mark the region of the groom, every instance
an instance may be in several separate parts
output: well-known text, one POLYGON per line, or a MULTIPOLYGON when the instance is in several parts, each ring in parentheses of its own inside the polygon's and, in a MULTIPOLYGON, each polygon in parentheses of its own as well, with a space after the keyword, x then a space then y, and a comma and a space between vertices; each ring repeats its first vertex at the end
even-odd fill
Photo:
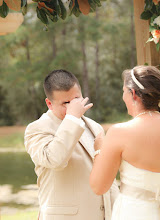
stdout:
POLYGON ((39 189, 39 197, 40 211, 39 220, 110 220, 112 204, 118 192, 118 186, 114 183, 109 191, 103 196, 98 196, 93 193, 89 185, 89 176, 92 168, 94 148, 94 138, 103 130, 101 126, 92 120, 82 115, 93 105, 91 104, 87 104, 88 98, 83 99, 79 83, 76 77, 70 72, 63 70, 55 70, 46 77, 44 83, 44 89, 46 96, 46 103, 49 109, 46 113, 45 113, 37 120, 28 125, 25 132, 25 147, 35 165, 35 171, 37 175, 37 181, 39 189))

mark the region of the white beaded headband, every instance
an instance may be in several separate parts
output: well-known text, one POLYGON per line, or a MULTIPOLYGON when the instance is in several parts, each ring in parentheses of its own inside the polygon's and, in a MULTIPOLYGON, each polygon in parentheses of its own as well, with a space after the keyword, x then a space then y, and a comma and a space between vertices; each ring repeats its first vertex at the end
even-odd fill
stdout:
POLYGON ((131 72, 131 76, 136 85, 141 89, 144 89, 144 87, 136 78, 134 74, 134 70, 132 68, 131 72))

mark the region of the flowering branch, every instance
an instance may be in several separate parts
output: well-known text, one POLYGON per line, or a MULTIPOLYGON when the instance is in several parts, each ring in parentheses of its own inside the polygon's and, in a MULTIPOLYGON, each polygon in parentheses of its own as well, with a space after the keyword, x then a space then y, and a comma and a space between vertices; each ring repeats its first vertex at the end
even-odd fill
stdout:
POLYGON ((150 20, 149 32, 151 33, 151 37, 146 41, 148 42, 152 41, 156 44, 156 48, 158 52, 160 48, 160 0, 145 0, 145 3, 144 10, 141 15, 141 19, 148 20, 150 20))
MULTIPOLYGON (((57 22, 60 18, 64 20, 66 19, 67 15, 71 15, 73 14, 77 17, 82 13, 85 15, 90 14, 88 13, 93 12, 97 9, 96 8, 101 6, 101 1, 106 1, 104 0, 31 0, 37 4, 36 13, 37 11, 37 16, 43 23, 47 25, 49 23, 49 19, 53 22, 57 22)), ((0 0, 0 17, 1 17, 5 18, 8 14, 10 9, 17 11, 21 9, 23 14, 26 14, 27 10, 27 0, 0 0)))

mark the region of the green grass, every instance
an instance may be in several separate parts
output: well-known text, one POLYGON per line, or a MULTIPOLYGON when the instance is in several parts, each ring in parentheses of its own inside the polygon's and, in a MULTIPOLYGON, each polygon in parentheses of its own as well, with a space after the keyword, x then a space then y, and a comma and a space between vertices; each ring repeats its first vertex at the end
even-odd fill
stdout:
POLYGON ((14 202, 4 202, 2 203, 1 201, 0 206, 3 207, 18 208, 20 210, 25 210, 27 208, 32 208, 32 204, 28 205, 27 203, 27 205, 23 204, 21 204, 14 202))
POLYGON ((16 132, 18 133, 15 133, 8 135, 0 137, 0 148, 17 148, 21 149, 23 148, 24 150, 24 133, 20 132, 16 132))
POLYGON ((34 220, 38 219, 38 212, 33 211, 31 212, 27 211, 29 212, 22 211, 24 212, 19 212, 13 215, 3 215, 1 216, 1 220, 34 220))
POLYGON ((32 184, 36 184, 36 176, 34 172, 34 165, 29 155, 25 152, 15 152, 17 153, 11 152, 6 152, 4 153, 0 153, 0 167, 1 171, 0 172, 0 185, 9 184, 11 184, 13 189, 13 192, 20 190, 21 186, 24 185, 32 184))

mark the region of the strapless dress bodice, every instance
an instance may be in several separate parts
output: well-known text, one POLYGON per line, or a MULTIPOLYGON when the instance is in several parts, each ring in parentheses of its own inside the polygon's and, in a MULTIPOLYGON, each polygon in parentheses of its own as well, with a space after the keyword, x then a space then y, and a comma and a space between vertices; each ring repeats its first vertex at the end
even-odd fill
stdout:
POLYGON ((158 190, 160 191, 160 173, 153 172, 146 170, 138 168, 132 165, 126 161, 124 160, 122 160, 121 165, 119 170, 120 172, 120 176, 121 182, 126 184, 132 186, 140 188, 151 191, 157 193, 157 189, 158 190))
POLYGON ((113 207, 112 217, 111 220, 160 220, 160 173, 153 172, 135 167, 126 161, 122 160, 119 171, 120 171, 121 186, 119 195, 116 200, 113 207))

